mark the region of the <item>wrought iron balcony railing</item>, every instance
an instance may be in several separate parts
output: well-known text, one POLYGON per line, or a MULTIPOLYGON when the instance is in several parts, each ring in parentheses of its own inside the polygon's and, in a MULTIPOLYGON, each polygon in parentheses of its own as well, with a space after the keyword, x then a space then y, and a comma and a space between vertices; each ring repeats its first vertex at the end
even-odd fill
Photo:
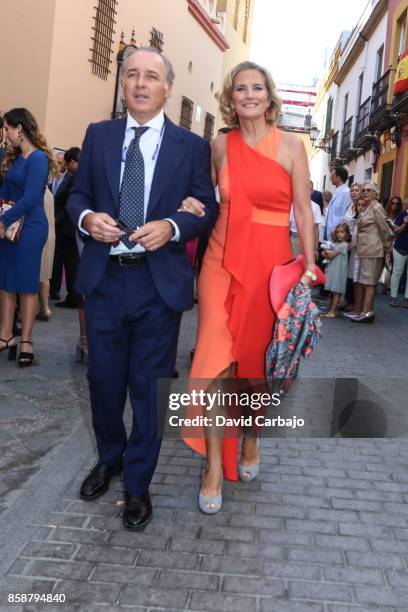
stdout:
POLYGON ((334 161, 337 157, 338 147, 338 140, 339 132, 336 132, 333 136, 331 140, 330 160, 330 162, 334 161))
POLYGON ((351 147, 352 132, 353 122, 353 116, 351 116, 345 123, 343 127, 342 137, 341 144, 341 151, 345 151, 351 147))
POLYGON ((285 129, 290 130, 296 131, 307 132, 310 128, 306 124, 304 116, 296 115, 284 112, 279 117, 278 127, 285 130, 285 129))
POLYGON ((371 95, 360 105, 357 117, 357 122, 356 126, 355 139, 358 139, 368 133, 368 127, 370 115, 371 103, 371 95))
POLYGON ((371 122, 379 115, 383 114, 387 109, 387 97, 389 85, 390 73, 390 69, 387 72, 383 74, 379 80, 375 83, 373 85, 371 101, 370 122, 371 122))

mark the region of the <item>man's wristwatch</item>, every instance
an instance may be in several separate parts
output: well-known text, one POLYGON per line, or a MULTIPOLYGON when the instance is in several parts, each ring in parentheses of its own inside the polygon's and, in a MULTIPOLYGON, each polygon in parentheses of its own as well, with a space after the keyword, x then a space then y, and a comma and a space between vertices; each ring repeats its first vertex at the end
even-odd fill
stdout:
POLYGON ((316 273, 315 273, 310 270, 306 270, 304 273, 304 276, 306 276, 312 280, 313 282, 317 280, 317 276, 316 273))

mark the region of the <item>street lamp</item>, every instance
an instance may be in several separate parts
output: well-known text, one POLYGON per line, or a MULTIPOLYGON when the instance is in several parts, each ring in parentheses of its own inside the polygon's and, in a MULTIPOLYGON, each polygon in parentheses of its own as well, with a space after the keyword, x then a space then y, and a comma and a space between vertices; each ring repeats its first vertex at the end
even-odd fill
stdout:
POLYGON ((332 147, 324 145, 320 144, 317 144, 317 140, 320 132, 318 128, 314 126, 310 128, 309 133, 310 140, 314 149, 320 149, 326 152, 326 153, 330 153, 332 147))

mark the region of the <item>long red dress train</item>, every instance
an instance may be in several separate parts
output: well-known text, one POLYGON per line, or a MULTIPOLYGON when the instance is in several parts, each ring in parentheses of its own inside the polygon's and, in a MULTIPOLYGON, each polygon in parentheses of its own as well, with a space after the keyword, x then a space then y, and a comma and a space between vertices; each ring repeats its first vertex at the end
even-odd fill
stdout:
MULTIPOLYGON (((274 265, 285 263, 292 258, 289 237, 289 217, 292 198, 291 177, 276 160, 281 136, 280 131, 273 127, 254 149, 246 144, 237 129, 227 135, 227 165, 221 169, 218 182, 221 196, 220 212, 205 254, 198 284, 199 312, 196 348, 190 376, 192 388, 196 379, 215 379, 228 369, 231 364, 236 364, 236 377, 261 379, 265 378, 265 353, 272 336, 274 319, 268 292, 268 282, 274 265)), ((238 438, 224 438, 223 451, 224 478, 237 481, 237 458, 238 438)), ((199 453, 206 454, 205 436, 203 430, 195 437, 185 437, 185 442, 199 453)))

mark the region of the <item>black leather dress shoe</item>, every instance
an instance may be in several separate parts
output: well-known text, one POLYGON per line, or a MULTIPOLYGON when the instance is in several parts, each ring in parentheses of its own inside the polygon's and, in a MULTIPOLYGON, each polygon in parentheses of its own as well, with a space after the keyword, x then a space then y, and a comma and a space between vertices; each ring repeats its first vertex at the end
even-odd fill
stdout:
POLYGON ((152 507, 150 497, 148 491, 139 496, 133 496, 125 492, 125 502, 123 514, 123 523, 126 528, 135 531, 143 528, 148 524, 152 517, 152 507))
POLYGON ((96 465, 83 482, 80 489, 80 498, 87 501, 93 500, 103 495, 108 490, 110 482, 113 476, 119 474, 123 466, 122 459, 114 466, 101 463, 96 465))

